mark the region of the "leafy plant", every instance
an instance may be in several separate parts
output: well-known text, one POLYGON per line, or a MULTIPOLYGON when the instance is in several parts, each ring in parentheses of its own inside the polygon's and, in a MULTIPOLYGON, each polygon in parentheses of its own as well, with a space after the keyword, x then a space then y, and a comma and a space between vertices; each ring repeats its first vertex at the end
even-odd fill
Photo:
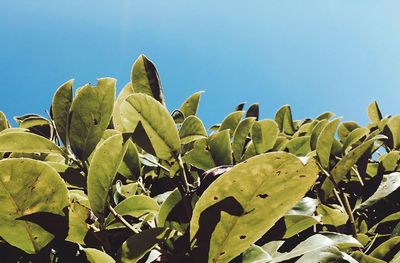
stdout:
POLYGON ((254 103, 246 110, 243 102, 217 124, 207 129, 196 115, 202 92, 191 95, 180 108, 171 112, 167 109, 158 72, 151 61, 142 54, 133 65, 131 79, 116 98, 116 80, 109 78, 99 79, 96 88, 88 84, 73 92, 73 80, 61 85, 55 93, 48 118, 33 113, 14 118, 18 126, 13 128, 4 114, 0 112, 0 252, 4 262, 312 262, 400 262, 400 115, 383 117, 376 101, 368 106, 369 124, 362 126, 355 122, 343 122, 332 113, 326 112, 313 119, 294 120, 290 106, 286 105, 279 109, 273 119, 260 119, 258 103, 254 103))

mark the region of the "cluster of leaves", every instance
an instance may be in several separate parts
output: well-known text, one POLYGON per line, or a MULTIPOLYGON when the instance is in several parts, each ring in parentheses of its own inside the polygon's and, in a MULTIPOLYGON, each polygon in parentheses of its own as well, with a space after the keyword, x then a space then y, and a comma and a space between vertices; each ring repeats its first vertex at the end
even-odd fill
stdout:
POLYGON ((88 84, 73 92, 73 81, 65 82, 55 93, 48 119, 34 113, 14 118, 19 126, 13 129, 2 112, 0 116, 0 252, 3 262, 295 262, 400 262, 400 167, 400 116, 383 117, 375 101, 368 106, 369 124, 364 127, 355 122, 342 122, 331 113, 324 113, 314 119, 293 120, 290 107, 286 105, 277 111, 274 119, 259 119, 259 104, 253 104, 245 111, 243 102, 219 124, 212 126, 208 132, 196 114, 201 92, 193 94, 176 110, 171 113, 167 110, 158 74, 153 63, 142 55, 134 63, 130 81, 116 98, 116 80, 109 78, 99 79, 96 88, 88 84))

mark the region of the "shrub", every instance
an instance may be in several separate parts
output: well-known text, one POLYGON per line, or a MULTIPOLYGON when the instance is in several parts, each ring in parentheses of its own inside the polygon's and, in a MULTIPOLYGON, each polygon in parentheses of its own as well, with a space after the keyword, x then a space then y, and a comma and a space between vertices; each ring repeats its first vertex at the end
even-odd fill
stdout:
POLYGON ((109 78, 99 79, 96 88, 88 84, 78 89, 74 97, 72 80, 61 85, 56 92, 47 118, 34 114, 15 117, 18 127, 12 129, 4 114, 0 113, 0 249, 3 260, 9 262, 237 262, 398 262, 400 258, 400 214, 399 203, 400 115, 383 117, 375 101, 368 106, 369 125, 361 126, 355 122, 343 122, 328 111, 313 119, 292 120, 291 108, 287 104, 277 111, 274 119, 259 120, 259 105, 251 104, 246 111, 243 103, 207 132, 202 122, 196 115, 201 92, 192 95, 170 114, 166 107, 159 77, 154 64, 143 55, 134 62, 131 79, 115 100, 116 80, 109 78))

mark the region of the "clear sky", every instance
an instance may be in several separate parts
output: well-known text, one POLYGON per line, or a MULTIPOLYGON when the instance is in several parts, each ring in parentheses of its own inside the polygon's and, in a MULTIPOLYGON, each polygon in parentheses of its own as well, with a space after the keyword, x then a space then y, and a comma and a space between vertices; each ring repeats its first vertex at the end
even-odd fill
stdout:
POLYGON ((240 102, 259 102, 262 117, 270 118, 281 105, 290 103, 295 118, 314 117, 324 111, 332 111, 348 120, 366 121, 366 108, 369 102, 376 98, 384 114, 400 114, 400 1, 361 0, 357 1, 283 1, 186 1, 138 1, 128 0, 108 1, 0 0, 0 109, 9 117, 33 112, 45 115, 44 110, 49 108, 53 94, 58 86, 73 77, 77 87, 89 82, 96 83, 96 78, 109 76, 117 78, 118 91, 129 81, 131 65, 139 54, 144 53, 155 62, 161 78, 169 110, 179 107, 183 100, 196 91, 205 90, 199 110, 200 117, 209 125, 218 122, 240 102))

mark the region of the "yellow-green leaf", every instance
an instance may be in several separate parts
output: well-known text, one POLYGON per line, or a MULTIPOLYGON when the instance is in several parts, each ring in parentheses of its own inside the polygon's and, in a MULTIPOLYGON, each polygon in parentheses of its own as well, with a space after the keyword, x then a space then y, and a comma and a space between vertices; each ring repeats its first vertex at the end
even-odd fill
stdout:
POLYGON ((137 59, 134 63, 132 68, 131 77, 132 87, 135 93, 141 93, 146 94, 152 97, 158 101, 165 106, 165 103, 159 76, 155 66, 152 61, 149 60, 146 56, 142 54, 137 59))
POLYGON ((207 133, 203 124, 199 118, 193 115, 191 115, 185 119, 179 131, 179 134, 181 141, 182 144, 186 144, 202 138, 206 138, 207 137, 207 133))
POLYGON ((24 220, 17 220, 21 217, 41 212, 45 212, 64 216, 63 209, 68 206, 69 202, 67 189, 63 181, 57 172, 51 167, 45 163, 40 161, 21 158, 0 160, 0 236, 8 243, 30 254, 38 253, 44 247, 55 237, 38 225, 24 220))
POLYGON ((126 118, 122 119, 122 122, 124 129, 130 132, 134 132, 132 138, 134 142, 151 154, 156 156, 161 159, 168 160, 172 157, 179 154, 181 145, 179 135, 174 121, 165 107, 152 97, 145 94, 134 94, 127 97, 125 101, 121 105, 121 113, 125 114, 126 118))
POLYGON ((7 132, 0 134, 0 152, 8 152, 31 153, 52 153, 63 154, 62 148, 60 148, 51 141, 41 136, 31 133, 17 131, 15 132, 7 132))
POLYGON ((127 146, 122 134, 117 134, 112 136, 103 142, 95 151, 88 172, 88 196, 92 210, 98 217, 103 217, 103 212, 108 202, 108 193, 112 184, 118 169, 126 152, 127 146))
POLYGON ((318 169, 314 161, 310 161, 305 165, 293 154, 283 153, 270 153, 259 155, 237 165, 222 175, 211 184, 202 195, 196 204, 190 226, 190 234, 193 252, 200 262, 227 262, 243 252, 273 226, 275 222, 297 203, 301 200, 317 179, 318 169))
POLYGON ((68 133, 70 144, 73 151, 81 160, 86 160, 99 142, 110 121, 113 109, 116 90, 116 80, 109 78, 98 79, 97 87, 94 88, 88 84, 78 90, 77 95, 73 101, 70 109, 68 133))
POLYGON ((316 145, 316 152, 320 162, 321 166, 326 169, 329 167, 329 163, 331 151, 332 146, 334 142, 334 136, 336 132, 338 126, 340 122, 340 118, 339 118, 330 122, 324 127, 319 136, 316 145))
POLYGON ((69 80, 60 86, 57 90, 53 97, 52 105, 51 109, 52 117, 54 121, 57 131, 62 141, 66 146, 67 142, 67 132, 68 118, 70 109, 73 99, 73 80, 69 80))

